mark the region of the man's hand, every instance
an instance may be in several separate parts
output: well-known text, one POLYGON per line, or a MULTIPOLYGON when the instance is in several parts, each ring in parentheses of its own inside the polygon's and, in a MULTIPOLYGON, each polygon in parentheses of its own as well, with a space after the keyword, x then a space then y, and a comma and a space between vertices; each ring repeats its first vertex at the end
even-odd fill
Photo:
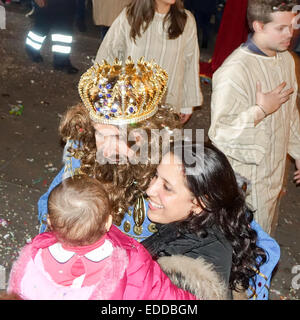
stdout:
POLYGON ((294 180, 296 184, 300 184, 300 159, 296 160, 295 159, 296 169, 297 169, 294 174, 294 180))
POLYGON ((43 6, 44 8, 46 4, 46 0, 34 0, 38 6, 42 8, 43 6))
POLYGON ((289 100, 290 96, 294 91, 294 89, 292 88, 283 91, 283 90, 286 86, 286 82, 281 83, 280 85, 273 90, 269 92, 265 93, 262 92, 262 87, 260 82, 258 80, 256 87, 256 104, 262 107, 267 115, 271 114, 278 110, 282 105, 283 104, 289 100))
POLYGON ((180 120, 182 124, 184 124, 191 118, 192 114, 186 114, 180 113, 180 120))

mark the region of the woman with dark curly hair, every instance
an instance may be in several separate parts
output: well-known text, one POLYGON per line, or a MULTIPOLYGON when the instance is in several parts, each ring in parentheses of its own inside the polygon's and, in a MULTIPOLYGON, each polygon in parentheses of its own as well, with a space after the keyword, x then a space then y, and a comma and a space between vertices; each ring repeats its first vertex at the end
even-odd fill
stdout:
POLYGON ((214 146, 208 145, 202 146, 190 143, 176 142, 169 153, 164 156, 147 191, 149 202, 148 218, 157 225, 158 232, 143 241, 144 246, 149 250, 153 257, 158 258, 161 266, 177 285, 181 286, 199 296, 199 287, 212 288, 218 278, 228 288, 235 291, 247 290, 255 282, 256 274, 260 272, 260 268, 269 258, 264 250, 257 245, 257 233, 250 225, 253 221, 253 215, 245 203, 245 198, 242 190, 238 185, 234 172, 225 155, 214 146), (195 270, 202 269, 204 264, 207 268, 207 273, 195 276, 195 270), (182 265, 182 272, 174 271, 172 267, 182 265))

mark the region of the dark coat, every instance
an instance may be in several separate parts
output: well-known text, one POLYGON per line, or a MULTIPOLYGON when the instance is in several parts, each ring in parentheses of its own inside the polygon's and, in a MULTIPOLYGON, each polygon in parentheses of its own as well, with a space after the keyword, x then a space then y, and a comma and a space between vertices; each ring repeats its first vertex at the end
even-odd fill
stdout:
POLYGON ((217 227, 213 227, 207 230, 207 237, 202 238, 195 234, 189 233, 179 233, 176 224, 170 224, 166 225, 157 225, 158 232, 154 234, 142 242, 142 243, 148 250, 153 257, 156 258, 171 256, 182 256, 194 259, 200 259, 212 267, 212 268, 222 280, 227 288, 229 287, 229 280, 232 262, 232 248, 230 243, 218 229, 217 227))

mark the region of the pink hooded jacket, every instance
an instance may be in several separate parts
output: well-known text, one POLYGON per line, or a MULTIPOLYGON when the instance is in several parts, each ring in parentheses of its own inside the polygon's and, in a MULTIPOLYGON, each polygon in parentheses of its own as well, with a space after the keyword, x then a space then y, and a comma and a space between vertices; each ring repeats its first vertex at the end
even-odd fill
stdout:
POLYGON ((8 292, 19 294, 23 299, 38 300, 85 300, 89 299, 102 300, 178 300, 196 300, 195 296, 175 286, 163 272, 157 263, 153 261, 149 253, 140 243, 124 234, 113 225, 102 241, 97 241, 98 247, 94 245, 80 248, 69 248, 63 250, 64 254, 63 260, 58 262, 50 255, 51 250, 55 253, 55 247, 58 251, 57 240, 52 233, 43 233, 34 238, 31 243, 23 248, 18 259, 13 266, 10 276, 8 292), (100 260, 95 258, 94 254, 102 256, 100 260), (104 249, 104 241, 108 249, 104 249))

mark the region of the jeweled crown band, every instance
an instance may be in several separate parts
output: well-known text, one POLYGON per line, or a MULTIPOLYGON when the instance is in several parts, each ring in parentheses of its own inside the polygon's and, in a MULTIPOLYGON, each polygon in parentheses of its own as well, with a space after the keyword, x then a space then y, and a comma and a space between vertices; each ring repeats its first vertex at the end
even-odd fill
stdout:
POLYGON ((168 76, 167 72, 153 61, 147 62, 142 58, 138 60, 136 66, 129 56, 124 66, 117 58, 111 66, 104 60, 102 64, 96 64, 89 69, 81 77, 78 88, 81 98, 84 104, 88 109, 92 120, 99 123, 119 125, 136 123, 153 116, 157 111, 160 103, 166 91, 168 76))

